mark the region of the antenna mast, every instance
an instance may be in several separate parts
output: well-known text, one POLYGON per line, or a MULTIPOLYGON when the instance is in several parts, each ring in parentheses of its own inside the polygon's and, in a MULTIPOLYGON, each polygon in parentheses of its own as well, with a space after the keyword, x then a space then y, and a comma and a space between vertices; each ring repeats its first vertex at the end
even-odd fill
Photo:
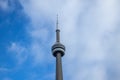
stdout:
POLYGON ((60 42, 60 33, 58 20, 58 15, 57 13, 57 17, 56 26, 56 42, 60 42))

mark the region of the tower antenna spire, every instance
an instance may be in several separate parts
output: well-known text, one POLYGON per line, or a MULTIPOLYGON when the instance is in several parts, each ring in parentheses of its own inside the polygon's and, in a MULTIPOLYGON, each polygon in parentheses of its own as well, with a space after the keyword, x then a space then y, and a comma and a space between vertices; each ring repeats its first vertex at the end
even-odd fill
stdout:
POLYGON ((59 24, 58 19, 58 15, 57 13, 57 18, 56 25, 56 29, 59 29, 59 24))
POLYGON ((56 21, 57 19, 56 24, 56 42, 60 42, 60 32, 58 19, 58 15, 57 13, 57 17, 56 21))

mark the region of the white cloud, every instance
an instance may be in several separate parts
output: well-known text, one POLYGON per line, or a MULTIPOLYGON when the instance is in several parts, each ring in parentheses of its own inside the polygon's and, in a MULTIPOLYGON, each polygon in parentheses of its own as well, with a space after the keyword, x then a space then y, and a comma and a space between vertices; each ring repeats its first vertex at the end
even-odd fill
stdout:
POLYGON ((34 65, 39 64, 42 62, 43 62, 45 56, 44 52, 43 52, 41 47, 38 43, 34 42, 33 43, 31 46, 31 54, 33 58, 33 60, 34 64, 33 62, 34 65))
POLYGON ((9 69, 4 67, 0 67, 0 72, 4 72, 11 71, 9 69))
POLYGON ((15 42, 12 42, 9 48, 10 51, 14 51, 15 52, 20 53, 24 51, 24 48, 23 48, 15 42))
POLYGON ((36 29, 31 31, 30 33, 33 38, 40 40, 46 41, 48 38, 48 29, 47 31, 44 27, 43 29, 36 29))
POLYGON ((6 11, 7 10, 9 9, 8 0, 0 0, 0 8, 1 8, 6 11))
POLYGON ((15 59, 17 62, 16 61, 18 67, 20 65, 26 60, 27 56, 26 51, 28 50, 23 46, 19 44, 21 43, 13 42, 9 45, 11 46, 8 46, 8 50, 15 59))
MULTIPOLYGON (((30 29, 30 36, 32 36, 33 44, 33 51, 38 51, 35 53, 44 52, 44 51, 40 50, 44 47, 40 44, 39 46, 39 40, 43 40, 40 42, 44 44, 50 35, 50 30, 48 29, 49 25, 48 26, 44 26, 44 24, 48 24, 44 21, 48 20, 52 20, 50 21, 53 22, 56 13, 59 12, 61 33, 61 38, 67 49, 66 54, 63 59, 64 74, 66 79, 73 80, 78 80, 82 79, 87 80, 97 80, 95 79, 102 80, 107 80, 110 76, 107 71, 107 67, 109 62, 109 59, 112 63, 116 62, 115 66, 116 65, 120 65, 117 63, 120 61, 118 56, 120 56, 119 54, 120 50, 119 48, 120 44, 119 39, 120 33, 117 32, 120 30, 117 25, 117 22, 119 22, 119 6, 118 0, 95 0, 91 1, 87 0, 83 1, 84 0, 70 0, 60 1, 50 0, 52 1, 46 0, 43 1, 39 0, 31 0, 27 1, 23 0, 20 2, 23 4, 25 13, 31 18, 32 32, 30 29), (34 44, 37 44, 37 48, 34 48, 34 44), (113 48, 114 50, 109 55, 109 53, 113 48), (119 30, 117 31, 118 28, 119 30)), ((120 70, 119 68, 116 68, 114 73, 119 74, 116 70, 120 70)), ((40 60, 44 62, 44 59, 40 60)), ((43 58, 46 56, 42 56, 43 58)), ((38 59, 37 56, 36 59, 38 59)), ((52 28, 55 26, 51 27, 52 28)), ((109 68, 112 69, 114 68, 109 68)))

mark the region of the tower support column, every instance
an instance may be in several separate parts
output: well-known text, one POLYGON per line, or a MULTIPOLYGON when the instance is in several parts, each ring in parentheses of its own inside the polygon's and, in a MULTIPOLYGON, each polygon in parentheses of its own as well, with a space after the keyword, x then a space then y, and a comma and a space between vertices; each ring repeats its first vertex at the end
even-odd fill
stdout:
POLYGON ((62 67, 61 57, 61 53, 57 53, 56 58, 56 80, 63 80, 62 67))

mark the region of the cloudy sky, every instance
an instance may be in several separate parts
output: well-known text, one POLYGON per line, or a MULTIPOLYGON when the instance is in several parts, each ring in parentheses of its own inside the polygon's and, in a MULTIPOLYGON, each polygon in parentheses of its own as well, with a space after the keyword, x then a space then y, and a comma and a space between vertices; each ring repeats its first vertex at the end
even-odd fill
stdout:
POLYGON ((55 36, 56 16, 57 12, 59 15, 59 24, 61 31, 61 41, 66 47, 66 55, 62 58, 63 64, 64 80, 120 80, 120 0, 0 0, 0 80, 55 80, 55 59, 52 55, 51 51, 51 47, 55 42, 55 36))

